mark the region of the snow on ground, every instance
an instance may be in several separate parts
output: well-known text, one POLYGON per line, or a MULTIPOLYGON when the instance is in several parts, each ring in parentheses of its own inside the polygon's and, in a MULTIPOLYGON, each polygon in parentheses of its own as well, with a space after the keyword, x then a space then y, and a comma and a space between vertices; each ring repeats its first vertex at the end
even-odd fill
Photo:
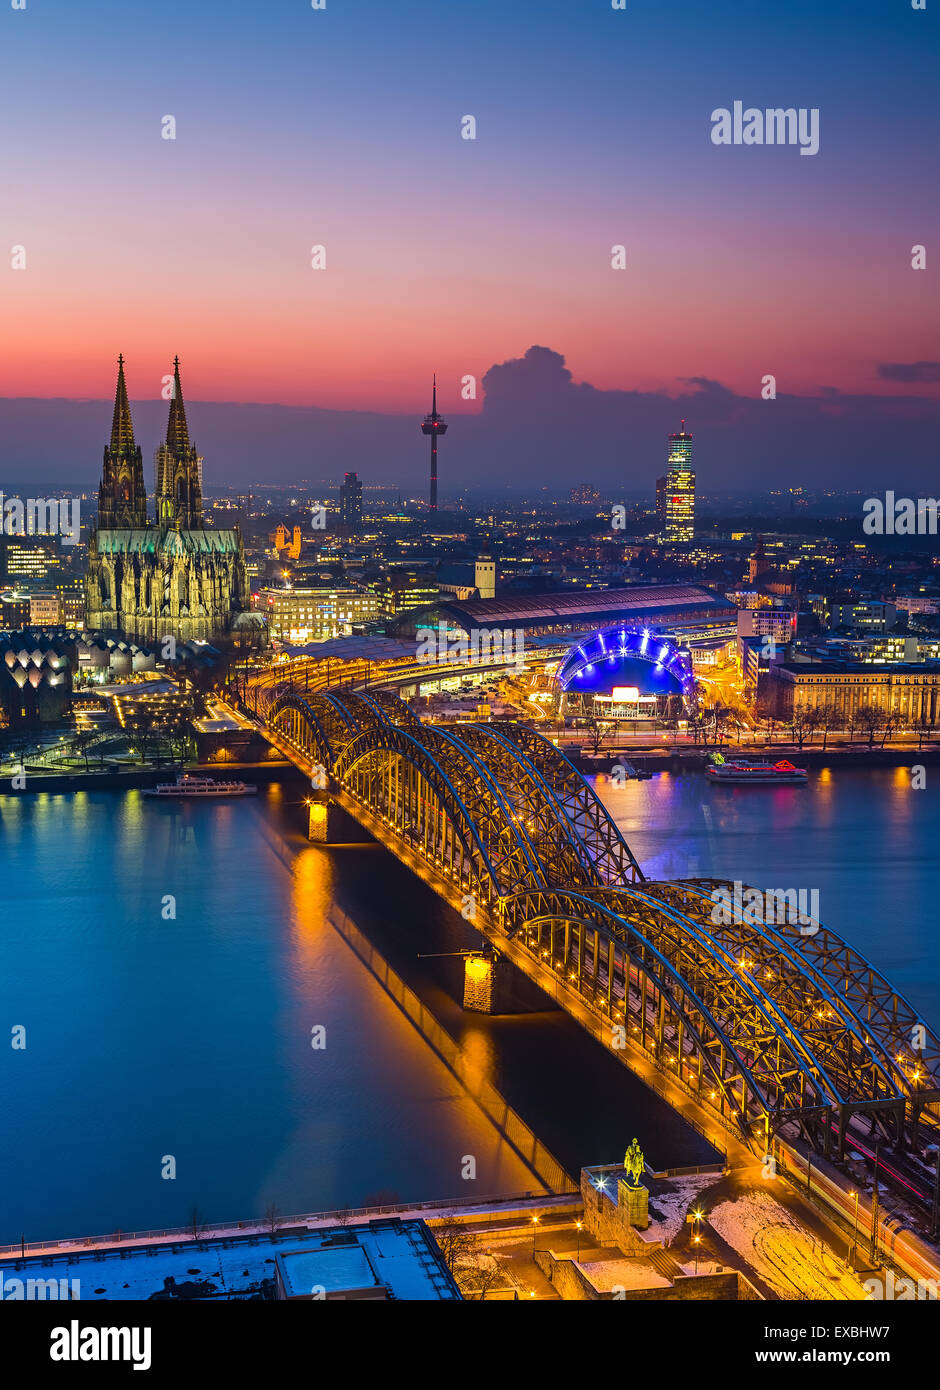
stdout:
POLYGON ((708 1224, 784 1299, 807 1297, 811 1299, 865 1299, 866 1292, 859 1283, 843 1266, 841 1261, 816 1235, 785 1208, 763 1192, 753 1192, 719 1204, 706 1217, 708 1224))
POLYGON ((649 1201, 650 1226, 644 1234, 646 1239, 661 1239, 664 1246, 668 1246, 682 1228, 687 1212, 701 1192, 718 1180, 718 1174, 712 1173, 685 1177, 670 1181, 668 1190, 650 1196, 649 1201))
POLYGON ((722 1265, 713 1261, 699 1260, 696 1266, 694 1260, 687 1263, 682 1263, 678 1266, 684 1274, 689 1276, 714 1274, 724 1272, 726 1268, 722 1265))
POLYGON ((581 1264, 580 1269, 589 1282, 599 1291, 608 1292, 619 1287, 632 1289, 663 1288, 671 1286, 670 1281, 652 1267, 640 1261, 628 1258, 614 1260, 594 1261, 581 1264))

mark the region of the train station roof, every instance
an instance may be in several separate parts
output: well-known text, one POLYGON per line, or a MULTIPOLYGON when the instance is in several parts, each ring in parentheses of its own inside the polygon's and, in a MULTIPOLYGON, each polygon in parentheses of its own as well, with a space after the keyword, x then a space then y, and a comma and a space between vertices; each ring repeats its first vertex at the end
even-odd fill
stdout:
POLYGON ((365 660, 378 662, 415 659, 416 641, 408 639, 356 634, 299 645, 283 644, 278 646, 278 651, 291 657, 307 656, 318 660, 357 661, 365 660))
POLYGON ((722 621, 732 618, 737 609, 723 596, 697 585, 637 585, 621 588, 567 590, 537 594, 508 593, 494 598, 447 602, 437 605, 437 609, 466 631, 484 627, 555 626, 585 627, 606 622, 626 621, 665 624, 678 620, 722 621))

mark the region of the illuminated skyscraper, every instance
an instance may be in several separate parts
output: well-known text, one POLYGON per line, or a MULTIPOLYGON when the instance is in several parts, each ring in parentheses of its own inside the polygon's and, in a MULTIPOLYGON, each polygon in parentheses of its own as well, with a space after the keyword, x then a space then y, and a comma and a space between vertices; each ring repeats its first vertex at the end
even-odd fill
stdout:
POLYGON ((362 484, 356 472, 347 472, 340 488, 340 523, 342 527, 351 532, 362 531, 362 484))
POLYGON ((692 466, 692 434, 685 431, 685 422, 683 418, 680 431, 668 436, 669 448, 665 478, 665 526, 661 538, 664 543, 688 543, 694 539, 695 502, 695 473, 692 466))

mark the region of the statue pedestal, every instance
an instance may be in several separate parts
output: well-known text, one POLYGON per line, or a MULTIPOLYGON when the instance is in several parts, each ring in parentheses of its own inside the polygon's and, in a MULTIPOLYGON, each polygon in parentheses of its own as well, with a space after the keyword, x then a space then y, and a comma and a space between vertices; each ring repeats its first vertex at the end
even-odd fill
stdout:
POLYGON ((648 1205, 648 1190, 642 1186, 634 1187, 621 1178, 618 1183, 618 1206, 624 1226, 630 1226, 644 1231, 649 1226, 648 1205))

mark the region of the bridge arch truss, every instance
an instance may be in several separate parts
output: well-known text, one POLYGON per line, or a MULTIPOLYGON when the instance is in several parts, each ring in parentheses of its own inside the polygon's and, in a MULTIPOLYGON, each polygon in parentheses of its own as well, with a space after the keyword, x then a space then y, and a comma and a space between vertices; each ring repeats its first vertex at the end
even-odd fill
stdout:
POLYGON ((619 1034, 759 1150, 776 1132, 799 1133, 817 1150, 842 1154, 849 1125, 866 1124, 887 1143, 915 1142, 921 1116, 936 1130, 940 1124, 940 1041, 885 979, 827 927, 810 931, 795 912, 770 926, 715 920, 714 892, 735 887, 715 880, 650 883, 606 808, 564 754, 534 731, 513 723, 424 725, 403 702, 385 694, 335 689, 311 694, 284 692, 269 707, 268 728, 308 765, 323 764, 334 792, 366 818, 377 817, 390 837, 480 911, 483 935, 531 958, 536 979, 548 972, 610 1026, 612 1042, 619 1034))

